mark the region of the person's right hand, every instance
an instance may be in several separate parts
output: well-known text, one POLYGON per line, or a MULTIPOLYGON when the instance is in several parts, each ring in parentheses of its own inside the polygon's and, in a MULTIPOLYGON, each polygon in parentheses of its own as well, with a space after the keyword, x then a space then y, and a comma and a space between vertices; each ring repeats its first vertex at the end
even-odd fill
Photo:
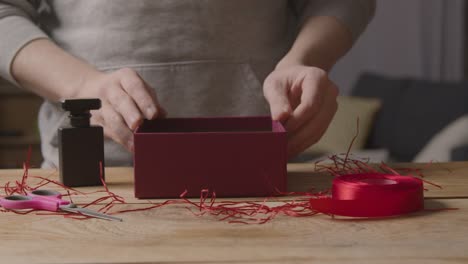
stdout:
POLYGON ((127 68, 108 73, 98 73, 84 80, 84 85, 77 94, 76 98, 97 98, 101 99, 102 105, 101 109, 92 112, 91 123, 101 125, 104 129, 104 135, 121 144, 129 150, 133 152, 134 147, 133 138, 133 131, 142 123, 143 119, 152 119, 166 115, 165 110, 160 106, 154 89, 149 86, 134 70, 127 68))

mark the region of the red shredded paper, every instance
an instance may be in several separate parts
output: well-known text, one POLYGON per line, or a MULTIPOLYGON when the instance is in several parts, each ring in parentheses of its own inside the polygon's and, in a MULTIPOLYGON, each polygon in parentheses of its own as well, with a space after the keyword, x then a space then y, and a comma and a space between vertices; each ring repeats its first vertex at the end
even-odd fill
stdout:
MULTIPOLYGON (((84 193, 66 186, 56 181, 46 177, 32 176, 28 174, 31 149, 29 149, 26 161, 23 165, 24 172, 21 181, 8 182, 3 186, 4 196, 16 194, 22 194, 51 185, 55 185, 61 188, 66 192, 63 196, 68 196, 72 203, 72 197, 79 194, 86 195, 100 193, 104 195, 82 207, 91 207, 100 212, 110 214, 116 214, 150 210, 174 204, 185 204, 187 209, 197 216, 211 215, 222 221, 226 221, 230 223, 255 224, 265 224, 280 215, 292 217, 307 217, 320 213, 313 209, 309 201, 311 197, 322 197, 327 194, 328 190, 320 192, 302 192, 278 193, 278 196, 284 196, 294 198, 290 201, 280 201, 273 197, 265 198, 262 202, 244 201, 216 201, 216 193, 201 189, 200 199, 197 203, 186 198, 187 191, 183 192, 178 200, 169 200, 159 203, 154 203, 150 201, 150 205, 142 208, 121 210, 112 210, 117 205, 123 205, 127 204, 124 198, 110 191, 105 181, 101 178, 104 189, 89 193, 84 193), (28 185, 28 178, 36 178, 42 180, 34 186, 28 185), (279 204, 274 206, 268 205, 267 202, 275 202, 279 204)), ((375 167, 368 164, 368 160, 352 158, 350 151, 359 131, 359 119, 358 122, 358 130, 346 153, 331 156, 327 160, 320 161, 315 163, 315 171, 327 173, 333 176, 337 176, 353 174, 371 173, 401 175, 398 171, 383 163, 375 167)), ((84 215, 61 212, 34 212, 41 215, 62 215, 69 218, 82 220, 92 218, 84 215)), ((414 168, 399 168, 398 170, 408 175, 413 174, 423 178, 422 169, 414 168)), ((13 212, 19 214, 26 214, 36 211, 32 210, 17 211, 0 209, 3 212, 13 212)), ((442 186, 420 179, 427 183, 438 188, 442 186)), ((100 163, 101 176, 103 168, 100 163)))

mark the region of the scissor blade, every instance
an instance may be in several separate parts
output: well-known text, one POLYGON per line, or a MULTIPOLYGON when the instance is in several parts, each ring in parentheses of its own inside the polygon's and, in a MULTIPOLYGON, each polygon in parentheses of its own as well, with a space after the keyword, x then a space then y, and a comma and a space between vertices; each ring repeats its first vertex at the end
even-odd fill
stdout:
POLYGON ((123 221, 123 219, 109 215, 101 213, 85 208, 75 207, 76 208, 71 207, 64 206, 60 207, 61 210, 74 213, 80 213, 84 215, 89 216, 96 218, 107 220, 119 221, 123 221))

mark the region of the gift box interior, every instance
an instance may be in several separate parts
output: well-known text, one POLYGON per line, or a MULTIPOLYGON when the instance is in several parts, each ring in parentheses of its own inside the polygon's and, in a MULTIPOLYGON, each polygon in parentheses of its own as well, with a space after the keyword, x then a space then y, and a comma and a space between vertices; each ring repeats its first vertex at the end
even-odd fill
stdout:
POLYGON ((135 180, 135 197, 140 198, 166 198, 177 197, 187 189, 187 197, 195 197, 200 195, 201 190, 206 189, 221 197, 269 196, 285 191, 287 174, 286 169, 287 158, 286 147, 286 132, 281 123, 274 121, 269 117, 225 117, 221 118, 178 118, 158 119, 144 122, 137 130, 134 135, 135 145, 134 166, 135 180))

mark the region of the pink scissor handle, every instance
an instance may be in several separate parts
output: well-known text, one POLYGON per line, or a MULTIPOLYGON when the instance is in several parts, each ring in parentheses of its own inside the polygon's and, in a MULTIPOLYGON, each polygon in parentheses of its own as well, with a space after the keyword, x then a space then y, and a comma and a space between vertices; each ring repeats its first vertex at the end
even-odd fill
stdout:
POLYGON ((13 195, 2 198, 0 198, 0 205, 6 209, 32 209, 52 211, 58 211, 60 206, 63 205, 69 204, 69 202, 62 200, 60 193, 54 191, 42 190, 33 191, 27 195, 13 195))
POLYGON ((59 205, 56 201, 47 200, 23 195, 12 195, 0 199, 0 205, 6 209, 32 209, 52 211, 58 211, 59 205))
POLYGON ((59 192, 51 190, 35 190, 29 193, 28 192, 28 196, 34 197, 36 198, 45 199, 57 202, 60 204, 58 205, 67 205, 71 203, 69 201, 61 200, 62 196, 59 192))

